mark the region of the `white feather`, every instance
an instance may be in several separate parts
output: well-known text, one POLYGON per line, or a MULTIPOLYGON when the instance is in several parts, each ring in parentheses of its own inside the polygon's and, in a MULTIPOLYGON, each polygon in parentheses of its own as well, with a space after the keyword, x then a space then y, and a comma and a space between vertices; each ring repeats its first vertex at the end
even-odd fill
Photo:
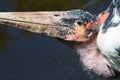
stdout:
MULTIPOLYGON (((118 26, 113 26, 109 25, 109 27, 105 33, 102 33, 102 27, 103 25, 100 26, 100 30, 98 35, 97 42, 98 47, 102 53, 103 54, 107 56, 113 55, 111 56, 115 56, 118 55, 114 53, 117 53, 115 49, 119 48, 120 46, 120 24, 116 25, 118 26)), ((111 21, 116 23, 120 22, 120 18, 118 14, 117 15, 115 10, 115 14, 112 20, 111 21)))
POLYGON ((118 23, 117 27, 116 25, 111 25, 105 26, 109 28, 107 30, 104 34, 103 32, 103 28, 101 28, 105 25, 104 24, 100 26, 100 30, 98 34, 97 41, 97 43, 98 47, 102 54, 106 56, 105 58, 104 58, 107 65, 112 68, 117 69, 115 70, 120 71, 120 55, 119 57, 120 53, 120 52, 119 52, 115 49, 119 49, 120 47, 120 17, 117 9, 115 8, 113 12, 114 15, 112 19, 110 19, 112 20, 108 22, 112 23, 110 22, 114 23, 118 23))

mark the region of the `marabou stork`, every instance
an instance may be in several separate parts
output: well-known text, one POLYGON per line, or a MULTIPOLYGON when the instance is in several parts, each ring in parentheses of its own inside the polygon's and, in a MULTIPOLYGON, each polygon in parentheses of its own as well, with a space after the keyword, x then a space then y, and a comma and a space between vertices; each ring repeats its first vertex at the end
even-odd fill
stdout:
POLYGON ((1 12, 0 15, 0 22, 1 24, 10 25, 19 28, 29 31, 37 33, 43 34, 57 38, 59 38, 67 41, 73 44, 73 48, 77 51, 78 55, 80 55, 80 59, 83 63, 83 64, 88 70, 89 71, 93 73, 106 78, 117 77, 117 76, 120 77, 119 73, 120 69, 120 56, 119 58, 120 48, 119 44, 120 40, 119 36, 120 30, 119 32, 120 18, 119 19, 120 12, 119 8, 120 4, 120 1, 118 0, 113 0, 108 8, 108 9, 101 13, 98 17, 94 17, 93 15, 88 12, 81 10, 62 11, 58 11, 38 12, 1 12), (98 38, 97 35, 98 31, 99 33, 98 38), (99 28, 100 26, 100 30, 99 28))

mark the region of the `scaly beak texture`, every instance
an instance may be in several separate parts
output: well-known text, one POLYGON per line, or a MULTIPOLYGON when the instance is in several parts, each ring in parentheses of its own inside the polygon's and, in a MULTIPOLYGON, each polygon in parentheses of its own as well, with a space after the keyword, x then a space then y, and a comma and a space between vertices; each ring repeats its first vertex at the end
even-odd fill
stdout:
MULTIPOLYGON (((84 23, 83 21, 81 24, 82 25, 79 25, 75 24, 78 18, 77 18, 78 17, 83 15, 79 15, 75 14, 74 16, 74 13, 76 12, 68 11, 51 11, 45 12, 45 11, 43 12, 1 12, 0 15, 0 23, 3 24, 15 27, 26 30, 31 32, 43 34, 54 37, 59 38, 70 41, 85 41, 89 39, 86 36, 85 38, 86 32, 85 34, 86 30, 85 25, 87 24, 84 20, 83 18, 84 23), (78 16, 76 17, 76 16, 76 15, 78 16)), ((80 11, 84 13, 82 10, 79 10, 79 13, 80 11)), ((89 13, 89 14, 91 17, 93 16, 89 13)), ((74 10, 77 11, 78 11, 78 10, 74 10)))

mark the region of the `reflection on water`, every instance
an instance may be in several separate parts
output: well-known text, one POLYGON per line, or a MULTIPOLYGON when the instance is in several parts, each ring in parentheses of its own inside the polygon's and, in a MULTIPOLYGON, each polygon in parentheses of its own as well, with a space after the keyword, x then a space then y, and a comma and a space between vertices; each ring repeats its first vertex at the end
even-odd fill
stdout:
MULTIPOLYGON (((86 72, 85 73, 82 67, 81 68, 81 64, 79 61, 79 56, 76 55, 75 51, 60 42, 53 38, 41 35, 28 32, 8 26, 0 25, 0 80, 89 80, 91 79, 86 72)), ((108 0, 60 0, 40 0, 9 0, 11 1, 5 0, 1 0, 0 3, 0 11, 26 11, 45 10, 62 10, 79 9, 83 9, 91 12, 96 14, 102 11, 103 10, 105 10, 110 1, 108 0)))

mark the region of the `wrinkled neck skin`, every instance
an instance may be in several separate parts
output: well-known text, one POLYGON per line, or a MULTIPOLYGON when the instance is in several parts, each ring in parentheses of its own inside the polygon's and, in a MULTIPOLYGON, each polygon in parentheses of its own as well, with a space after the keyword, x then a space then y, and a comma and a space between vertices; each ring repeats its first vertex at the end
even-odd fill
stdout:
POLYGON ((116 75, 115 71, 112 70, 114 69, 110 69, 106 64, 104 60, 104 58, 102 54, 100 54, 100 52, 98 50, 96 42, 96 38, 95 37, 92 41, 91 39, 91 42, 87 43, 84 42, 84 43, 75 44, 75 47, 74 47, 77 51, 78 55, 80 55, 80 59, 82 62, 85 68, 86 69, 91 72, 97 74, 99 76, 103 76, 101 77, 108 78, 115 77, 116 75))

